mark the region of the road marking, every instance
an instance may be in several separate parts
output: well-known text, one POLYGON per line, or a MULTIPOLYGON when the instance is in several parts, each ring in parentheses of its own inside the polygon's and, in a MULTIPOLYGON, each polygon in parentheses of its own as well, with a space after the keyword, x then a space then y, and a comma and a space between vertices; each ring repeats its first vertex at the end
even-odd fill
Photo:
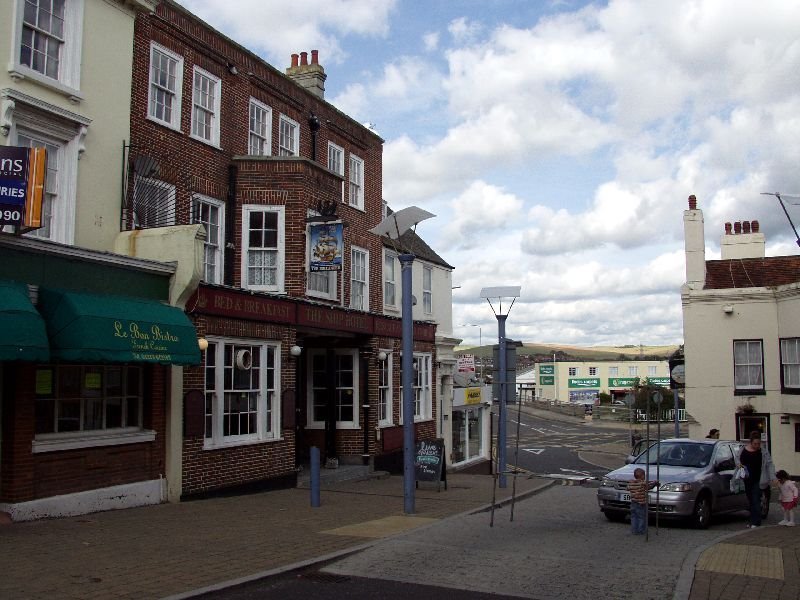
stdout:
POLYGON ((546 449, 532 448, 523 448, 522 450, 533 454, 538 455, 542 454, 545 450, 546 449))
POLYGON ((587 472, 583 471, 564 468, 560 468, 560 470, 564 472, 573 473, 577 475, 582 475, 589 476, 591 475, 587 472))

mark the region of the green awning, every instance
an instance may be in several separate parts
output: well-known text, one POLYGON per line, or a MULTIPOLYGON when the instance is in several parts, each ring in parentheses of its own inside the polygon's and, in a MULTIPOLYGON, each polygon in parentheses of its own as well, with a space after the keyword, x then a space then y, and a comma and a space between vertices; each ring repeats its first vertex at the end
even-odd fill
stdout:
POLYGON ((123 296, 101 295, 41 288, 39 295, 39 309, 46 323, 52 359, 84 363, 103 362, 138 362, 191 365, 200 363, 201 357, 194 326, 181 309, 156 301, 123 296))
POLYGON ((24 283, 0 280, 0 361, 20 360, 27 361, 47 361, 49 357, 49 346, 44 322, 30 300, 27 287, 24 283))

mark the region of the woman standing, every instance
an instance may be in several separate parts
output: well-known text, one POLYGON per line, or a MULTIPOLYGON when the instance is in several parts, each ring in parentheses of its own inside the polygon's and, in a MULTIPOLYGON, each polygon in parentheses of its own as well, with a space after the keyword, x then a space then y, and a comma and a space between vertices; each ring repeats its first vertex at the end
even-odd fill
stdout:
POLYGON ((750 518, 749 528, 759 527, 761 523, 761 505, 762 489, 767 488, 775 479, 775 468, 769 452, 761 446, 761 433, 755 430, 750 436, 750 441, 742 449, 739 456, 739 465, 746 468, 748 474, 744 481, 746 494, 749 502, 750 518))

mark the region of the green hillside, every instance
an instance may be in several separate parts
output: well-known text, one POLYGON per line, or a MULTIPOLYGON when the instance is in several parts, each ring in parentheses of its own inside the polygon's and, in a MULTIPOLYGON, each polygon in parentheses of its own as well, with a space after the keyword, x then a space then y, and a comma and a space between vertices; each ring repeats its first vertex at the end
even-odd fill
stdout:
MULTIPOLYGON (((667 358, 678 349, 678 345, 660 346, 633 345, 617 346, 601 346, 585 347, 562 344, 538 343, 523 343, 522 347, 517 347, 517 356, 525 355, 542 358, 556 354, 558 360, 564 360, 570 358, 581 360, 608 360, 633 359, 644 357, 650 359, 667 358)), ((493 345, 485 345, 483 346, 467 346, 457 347, 455 351, 457 355, 466 353, 491 358, 493 345)))

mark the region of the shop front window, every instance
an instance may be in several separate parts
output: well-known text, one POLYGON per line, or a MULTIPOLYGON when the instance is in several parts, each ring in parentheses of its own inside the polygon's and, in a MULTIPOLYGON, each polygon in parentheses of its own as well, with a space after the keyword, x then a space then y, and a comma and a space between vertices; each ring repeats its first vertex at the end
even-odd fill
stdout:
POLYGON ((482 411, 479 407, 462 410, 454 409, 452 415, 452 460, 453 464, 463 463, 480 457, 482 446, 482 411))

